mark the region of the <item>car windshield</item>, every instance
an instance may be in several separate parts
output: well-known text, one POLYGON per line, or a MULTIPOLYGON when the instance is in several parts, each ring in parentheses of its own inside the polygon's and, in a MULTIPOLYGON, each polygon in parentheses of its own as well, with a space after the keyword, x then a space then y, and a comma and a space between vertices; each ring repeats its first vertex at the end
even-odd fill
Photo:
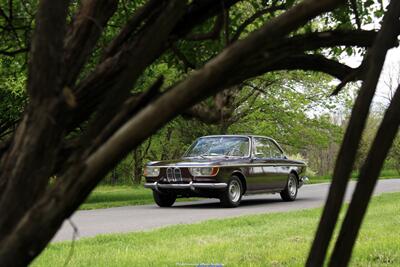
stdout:
POLYGON ((193 143, 183 157, 244 157, 249 155, 249 138, 245 137, 207 137, 205 138, 200 138, 193 143))

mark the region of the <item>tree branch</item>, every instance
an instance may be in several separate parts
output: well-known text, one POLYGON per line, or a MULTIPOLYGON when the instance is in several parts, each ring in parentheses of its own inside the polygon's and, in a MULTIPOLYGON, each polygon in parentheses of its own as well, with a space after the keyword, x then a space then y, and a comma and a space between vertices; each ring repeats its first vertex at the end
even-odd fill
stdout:
POLYGON ((88 1, 83 1, 76 17, 70 27, 65 40, 65 46, 64 62, 66 71, 64 75, 64 79, 63 83, 69 87, 73 86, 83 66, 87 60, 101 35, 103 30, 111 16, 115 13, 118 4, 118 0, 104 0, 100 1, 94 0, 86 0, 88 1))
POLYGON ((350 0, 350 4, 352 9, 354 13, 357 26, 358 29, 361 29, 361 22, 359 14, 356 0, 350 0))
POLYGON ((139 8, 129 20, 120 32, 114 39, 111 43, 105 50, 103 53, 102 60, 103 62, 107 58, 114 56, 121 48, 124 44, 128 42, 135 32, 138 30, 145 20, 149 18, 154 9, 158 9, 158 7, 165 1, 155 0, 148 0, 143 6, 139 8))
MULTIPOLYGON (((75 89, 78 106, 75 110, 70 124, 69 129, 74 129, 81 123, 87 120, 89 117, 103 100, 107 92, 111 91, 120 78, 121 72, 127 64, 126 59, 127 57, 123 54, 114 54, 113 51, 124 43, 131 34, 132 29, 136 29, 143 20, 149 13, 145 10, 152 10, 155 6, 159 6, 160 0, 152 0, 152 4, 143 10, 137 12, 143 12, 142 15, 135 15, 136 19, 132 19, 129 26, 125 27, 112 45, 107 49, 103 58, 107 58, 98 67, 98 68, 79 84, 75 89)), ((195 0, 190 4, 185 13, 171 32, 169 39, 174 39, 181 38, 187 34, 192 28, 209 18, 217 14, 221 11, 220 1, 210 0, 195 0)), ((223 0, 226 9, 241 0, 223 0)), ((160 56, 168 47, 167 46, 154 55, 154 59, 160 56)))
POLYGON ((182 116, 186 118, 194 118, 202 122, 212 124, 219 123, 221 119, 221 114, 219 110, 212 108, 208 107, 205 103, 200 103, 186 110, 182 113, 182 116))
POLYGON ((232 43, 237 40, 238 40, 240 36, 247 27, 248 26, 254 22, 257 19, 268 13, 272 13, 279 10, 285 10, 287 6, 283 5, 277 5, 279 6, 274 6, 270 7, 260 10, 255 13, 250 17, 243 22, 238 28, 234 34, 230 41, 232 43))
POLYGON ((130 96, 130 91, 133 87, 136 81, 147 67, 153 62, 165 47, 171 32, 180 18, 184 11, 184 1, 177 0, 166 1, 165 5, 161 5, 152 15, 131 43, 127 45, 125 50, 117 54, 122 60, 124 68, 115 79, 117 79, 115 84, 108 93, 98 108, 96 117, 90 122, 87 132, 87 139, 81 139, 85 142, 89 141, 101 131, 119 109, 122 104, 130 96), (154 32, 158 32, 155 37, 154 32))

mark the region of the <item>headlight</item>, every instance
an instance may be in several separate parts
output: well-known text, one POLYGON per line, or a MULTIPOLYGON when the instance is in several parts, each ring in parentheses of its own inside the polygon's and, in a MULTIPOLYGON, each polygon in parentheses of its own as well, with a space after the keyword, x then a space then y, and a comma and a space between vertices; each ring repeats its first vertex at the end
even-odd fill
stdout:
POLYGON ((160 168, 158 167, 153 167, 149 166, 145 168, 144 172, 144 176, 147 177, 158 177, 160 173, 160 168))
POLYGON ((217 167, 190 167, 189 170, 192 176, 216 176, 219 170, 219 168, 217 167))

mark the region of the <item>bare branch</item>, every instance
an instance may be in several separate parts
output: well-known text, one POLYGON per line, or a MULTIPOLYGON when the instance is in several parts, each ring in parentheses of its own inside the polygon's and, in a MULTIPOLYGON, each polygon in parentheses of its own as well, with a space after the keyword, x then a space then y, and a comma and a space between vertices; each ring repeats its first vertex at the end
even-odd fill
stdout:
POLYGON ((355 81, 363 78, 363 77, 365 70, 364 66, 362 63, 358 68, 354 69, 353 69, 343 78, 342 78, 340 83, 330 95, 330 96, 334 96, 338 94, 349 82, 355 81))

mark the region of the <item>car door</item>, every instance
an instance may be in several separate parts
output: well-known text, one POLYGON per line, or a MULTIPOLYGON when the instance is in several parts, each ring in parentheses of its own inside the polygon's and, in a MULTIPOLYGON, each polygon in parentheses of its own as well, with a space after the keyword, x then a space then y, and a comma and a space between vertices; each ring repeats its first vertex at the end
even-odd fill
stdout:
POLYGON ((257 137, 253 137, 253 143, 252 160, 250 172, 250 182, 248 186, 250 190, 254 191, 263 190, 268 190, 273 189, 277 187, 279 182, 279 178, 277 175, 274 161, 272 157, 271 150, 271 144, 267 138, 257 137))
POLYGON ((271 158, 271 162, 273 162, 275 167, 275 184, 274 182, 275 189, 283 189, 286 185, 288 177, 290 170, 290 165, 282 150, 273 139, 267 139, 270 144, 271 158))

